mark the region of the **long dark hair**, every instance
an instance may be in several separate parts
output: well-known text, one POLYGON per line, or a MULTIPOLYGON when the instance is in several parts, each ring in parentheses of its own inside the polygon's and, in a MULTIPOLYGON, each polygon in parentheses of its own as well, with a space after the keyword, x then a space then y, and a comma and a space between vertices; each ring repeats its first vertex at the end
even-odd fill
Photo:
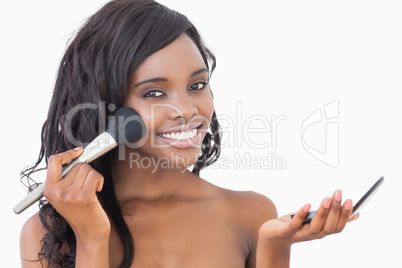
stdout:
MULTIPOLYGON (((185 16, 151 0, 116 0, 106 4, 83 25, 69 45, 61 61, 47 119, 43 125, 41 138, 42 144, 37 162, 31 167, 25 170, 22 174, 31 174, 43 160, 47 161, 50 156, 84 144, 95 138, 101 131, 100 116, 99 109, 81 109, 74 113, 74 117, 69 118, 69 112, 79 104, 86 103, 108 107, 112 104, 116 108, 123 106, 127 93, 129 79, 134 70, 149 56, 173 42, 180 34, 185 33, 192 39, 199 49, 211 75, 215 67, 215 57, 205 46, 197 30, 185 16), (74 143, 67 134, 66 127, 74 134, 74 143)), ((70 226, 46 200, 40 202, 40 219, 47 232, 41 242, 40 260, 46 259, 50 267, 74 267, 76 248, 75 236, 70 226), (63 243, 67 243, 70 249, 70 253, 62 255, 60 250, 63 243)), ((110 219, 115 225, 124 247, 124 256, 120 268, 130 267, 134 258, 134 241, 122 214, 114 189, 110 163, 114 160, 112 151, 90 164, 105 177, 103 190, 97 195, 110 219)), ((192 172, 198 175, 201 169, 216 161, 220 153, 220 127, 214 111, 209 130, 203 142, 201 155, 194 165, 192 172)), ((113 112, 104 108, 103 118, 107 119, 113 112)))

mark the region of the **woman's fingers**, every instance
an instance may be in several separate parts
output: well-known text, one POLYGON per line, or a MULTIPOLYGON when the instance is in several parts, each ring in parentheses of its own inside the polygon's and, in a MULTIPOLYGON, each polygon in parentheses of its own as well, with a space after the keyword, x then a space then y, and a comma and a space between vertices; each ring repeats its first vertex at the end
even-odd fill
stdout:
MULTIPOLYGON (((45 188, 43 194, 46 198, 49 193, 54 191, 60 181, 62 180, 61 175, 63 165, 78 157, 83 153, 83 149, 81 147, 77 147, 77 148, 55 155, 50 156, 48 160, 48 165, 47 169, 46 182, 45 188)), ((73 174, 70 174, 69 178, 65 178, 68 180, 64 180, 63 184, 71 184, 74 180, 75 176, 73 176, 78 170, 77 168, 73 168, 73 170, 69 171, 73 174)))
POLYGON ((94 198, 97 199, 96 195, 96 191, 101 190, 103 185, 103 176, 92 168, 89 164, 76 164, 67 175, 64 179, 59 182, 54 192, 59 196, 60 200, 64 200, 70 203, 77 203, 82 202, 86 204, 93 201, 94 198))
POLYGON ((103 186, 103 176, 97 172, 88 164, 76 164, 63 179, 61 177, 62 167, 69 162, 82 154, 83 148, 79 147, 56 155, 51 156, 48 161, 48 166, 45 190, 44 191, 44 195, 51 203, 53 202, 57 203, 56 199, 61 201, 62 200, 72 202, 75 200, 83 200, 87 198, 93 198, 96 192, 101 190, 103 186))
POLYGON ((340 190, 336 190, 333 194, 331 202, 331 206, 330 208, 324 225, 322 231, 325 234, 332 234, 336 231, 340 217, 341 208, 342 200, 342 193, 340 190))
POLYGON ((290 244, 298 242, 319 239, 332 234, 337 233, 342 231, 348 222, 357 218, 358 214, 349 219, 350 216, 353 210, 353 205, 352 200, 348 199, 342 204, 342 192, 338 190, 333 193, 332 198, 328 197, 324 198, 319 208, 316 212, 309 224, 303 224, 304 219, 308 214, 311 206, 308 204, 304 206, 289 220, 289 215, 282 216, 281 218, 271 220, 265 223, 260 231, 266 238, 268 240, 274 241, 275 243, 290 244))
POLYGON ((50 156, 48 160, 48 166, 47 171, 48 177, 50 177, 54 179, 57 178, 61 179, 61 174, 63 165, 80 156, 83 152, 83 148, 79 147, 76 148, 59 154, 58 154, 50 156))
POLYGON ((288 226, 289 228, 284 231, 289 235, 292 235, 298 231, 302 226, 305 218, 309 212, 311 207, 311 204, 306 204, 293 216, 288 226))
POLYGON ((338 233, 342 231, 345 227, 348 221, 353 209, 353 204, 352 200, 348 199, 344 202, 344 203, 341 210, 340 217, 339 216, 338 224, 335 230, 335 233, 338 233))
POLYGON ((66 152, 55 155, 49 158, 47 175, 45 189, 43 193, 46 198, 53 206, 65 219, 69 224, 77 237, 94 238, 96 239, 101 237, 102 239, 110 233, 110 222, 97 197, 96 192, 101 190, 103 185, 103 176, 87 164, 75 164, 63 179, 61 177, 62 167, 70 161, 80 156, 83 152, 83 148, 77 148, 66 152))
POLYGON ((76 164, 73 168, 67 175, 64 180, 68 179, 70 179, 66 177, 74 177, 74 179, 72 183, 71 184, 71 190, 75 191, 79 191, 84 185, 87 179, 88 174, 94 169, 88 164, 76 164), (74 168, 74 172, 72 172, 73 170, 74 168))
POLYGON ((309 229, 312 235, 316 235, 318 238, 328 235, 341 232, 345 227, 351 214, 353 209, 353 204, 351 199, 347 199, 342 206, 342 193, 340 190, 336 190, 331 198, 325 198, 322 202, 320 207, 316 214, 313 218, 309 226, 309 229))
POLYGON ((87 176, 82 189, 87 193, 89 194, 97 192, 100 192, 103 186, 103 183, 104 179, 102 175, 96 171, 97 170, 92 169, 87 176))
POLYGON ((358 213, 353 216, 347 219, 349 220, 346 221, 350 222, 355 220, 359 218, 360 214, 361 213, 358 213))
POLYGON ((324 198, 316 214, 311 221, 309 225, 309 229, 313 231, 313 233, 320 233, 327 219, 330 209, 332 200, 328 197, 325 198, 324 198))

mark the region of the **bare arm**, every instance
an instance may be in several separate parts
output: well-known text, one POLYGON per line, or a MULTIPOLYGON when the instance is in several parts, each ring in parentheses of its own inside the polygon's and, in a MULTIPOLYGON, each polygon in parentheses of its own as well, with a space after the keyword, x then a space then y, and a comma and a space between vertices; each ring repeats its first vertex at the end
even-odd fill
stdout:
MULTIPOLYGON (((43 268, 39 260, 39 256, 41 240, 45 233, 39 218, 38 213, 37 213, 29 219, 23 226, 20 237, 20 246, 21 268, 43 268)), ((100 240, 96 241, 82 240, 77 239, 77 244, 76 267, 104 267, 109 267, 108 262, 108 237, 104 241, 100 240)), ((47 262, 45 258, 43 261, 43 267, 47 267, 47 262)))
MULTIPOLYGON (((88 165, 75 165, 63 180, 60 175, 62 166, 78 156, 82 153, 82 148, 78 148, 50 157, 48 163, 46 185, 44 191, 44 195, 47 199, 68 222, 75 234, 77 243, 76 248, 76 268, 83 268, 90 267, 105 268, 109 267, 109 248, 110 222, 105 212, 97 199, 96 192, 101 190, 103 186, 103 177, 88 165)), ((44 234, 38 215, 36 215, 25 224, 21 234, 21 255, 23 268, 31 268, 42 267, 38 259, 38 254, 40 251, 40 242, 44 234)))
MULTIPOLYGON (((40 251, 40 242, 45 233, 43 229, 39 217, 37 213, 29 219, 27 221, 24 225, 21 232, 20 239, 20 246, 21 268, 40 268, 42 267, 39 261, 39 257, 38 255, 40 251)), ((44 267, 48 266, 47 265, 46 261, 44 261, 44 267)))
MULTIPOLYGON (((274 203, 270 199, 265 196, 258 194, 252 194, 251 196, 247 196, 248 204, 247 210, 248 212, 246 216, 244 217, 246 222, 253 234, 253 238, 249 243, 252 247, 246 262, 246 268, 255 268, 258 256, 258 250, 262 246, 256 242, 259 240, 259 230, 261 226, 266 222, 273 219, 277 219, 278 217, 277 211, 274 203)), ((265 253, 262 257, 266 257, 265 253)))
POLYGON ((101 240, 94 241, 84 240, 77 240, 76 268, 95 267, 109 267, 109 250, 108 246, 109 242, 109 238, 105 236, 105 239, 101 240))
POLYGON ((332 198, 327 197, 322 202, 320 207, 315 216, 309 224, 303 225, 303 220, 309 211, 311 205, 307 204, 301 208, 292 219, 287 215, 280 218, 268 221, 261 226, 259 233, 257 248, 257 268, 288 268, 290 264, 290 251, 292 244, 299 242, 323 238, 325 236, 341 232, 344 228, 352 211, 352 200, 346 200, 342 206, 341 201, 342 195, 340 191, 336 191, 332 198))

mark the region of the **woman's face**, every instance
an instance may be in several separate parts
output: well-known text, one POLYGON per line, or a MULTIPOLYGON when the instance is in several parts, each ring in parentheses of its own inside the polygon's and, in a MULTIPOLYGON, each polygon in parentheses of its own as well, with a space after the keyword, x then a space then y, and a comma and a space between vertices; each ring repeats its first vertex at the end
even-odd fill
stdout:
POLYGON ((201 145, 209 126, 214 109, 212 95, 208 84, 209 76, 207 68, 197 47, 187 34, 182 34, 171 44, 150 56, 135 70, 130 79, 129 92, 125 105, 130 107, 137 111, 147 125, 147 134, 138 142, 141 146, 129 152, 137 154, 135 159, 146 157, 161 159, 164 164, 167 160, 171 167, 185 167, 194 163, 199 155, 201 145))

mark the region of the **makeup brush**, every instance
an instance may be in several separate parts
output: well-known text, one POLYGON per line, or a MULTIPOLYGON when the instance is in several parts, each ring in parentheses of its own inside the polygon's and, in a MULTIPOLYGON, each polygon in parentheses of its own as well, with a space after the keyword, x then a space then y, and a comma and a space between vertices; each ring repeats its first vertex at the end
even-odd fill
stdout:
MULTIPOLYGON (((134 109, 127 107, 122 107, 115 112, 114 116, 110 117, 110 121, 105 131, 100 134, 90 143, 85 147, 82 155, 63 166, 61 176, 63 179, 76 163, 89 163, 108 152, 120 144, 132 143, 142 138, 145 134, 146 130, 145 123, 134 109)), ((45 185, 43 182, 27 196, 16 205, 13 209, 16 214, 19 214, 34 203, 42 198, 45 185)))

